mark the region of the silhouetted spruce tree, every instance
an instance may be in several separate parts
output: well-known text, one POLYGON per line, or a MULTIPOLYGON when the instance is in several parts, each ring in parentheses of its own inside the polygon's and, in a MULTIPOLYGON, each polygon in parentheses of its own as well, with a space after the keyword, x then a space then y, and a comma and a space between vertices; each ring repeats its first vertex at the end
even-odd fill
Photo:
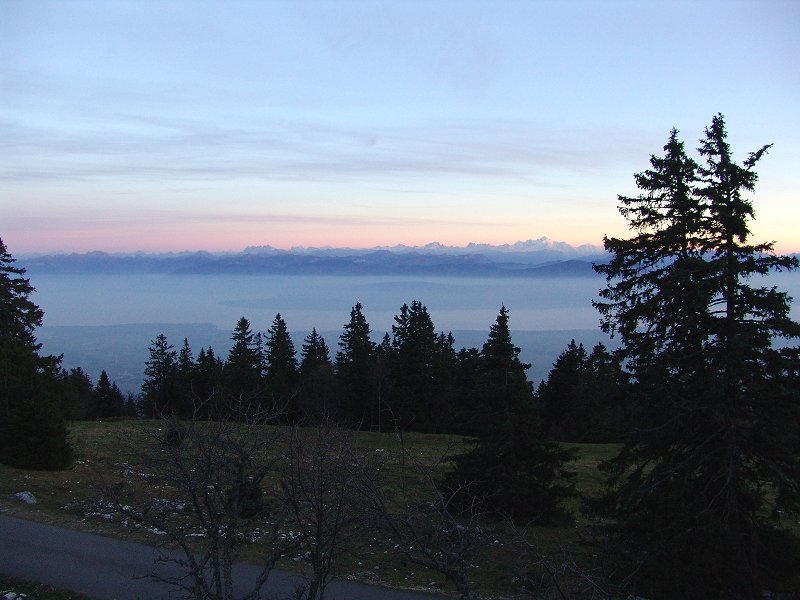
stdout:
POLYGON ((207 350, 203 347, 198 354, 195 381, 195 394, 201 405, 200 414, 206 417, 215 418, 220 418, 226 415, 226 408, 224 404, 224 391, 223 378, 224 362, 215 355, 213 348, 209 346, 207 350))
POLYGON ((436 338, 432 368, 433 374, 433 384, 431 396, 434 400, 430 408, 431 420, 438 432, 447 433, 453 433, 455 429, 454 417, 458 404, 458 386, 457 381, 459 364, 455 346, 455 339, 452 332, 440 332, 436 338))
POLYGON ((451 432, 475 437, 484 431, 483 410, 483 396, 479 390, 479 385, 482 380, 481 371, 482 367, 481 352, 476 348, 461 348, 457 354, 457 366, 455 380, 455 404, 451 432))
POLYGON ((479 410, 484 426, 472 450, 455 458, 455 469, 445 480, 454 488, 469 482, 473 493, 485 498, 487 507, 502 515, 506 515, 518 520, 545 523, 564 520, 569 515, 562 502, 575 492, 565 465, 575 457, 574 451, 562 449, 558 444, 545 440, 539 416, 534 409, 532 389, 525 372, 531 366, 519 360, 520 349, 512 343, 507 309, 503 306, 481 352, 480 379, 479 387, 482 404, 479 410))
POLYGON ((589 387, 590 377, 587 367, 587 354, 583 345, 575 343, 574 338, 555 361, 546 379, 541 382, 537 390, 537 396, 542 408, 542 413, 548 437, 553 440, 577 442, 583 440, 584 418, 592 419, 593 415, 586 415, 586 398, 591 392, 589 387))
POLYGON ((224 366, 224 387, 226 395, 248 401, 258 400, 263 402, 262 359, 255 344, 254 335, 250 328, 250 323, 245 317, 241 317, 237 323, 231 338, 233 343, 224 366))
POLYGON ((392 411, 390 403, 393 385, 392 376, 392 365, 394 358, 391 337, 386 331, 380 343, 375 346, 373 373, 373 379, 375 402, 375 416, 372 429, 378 431, 390 430, 395 431, 398 426, 398 421, 392 411))
POLYGON ((70 465, 72 452, 58 397, 60 385, 60 357, 39 355, 40 346, 33 332, 41 324, 44 312, 29 298, 35 290, 24 276, 26 269, 14 266, 15 261, 0 238, 0 462, 16 467, 35 469, 60 469, 70 465))
POLYGON ((385 357, 390 357, 392 353, 392 339, 388 332, 385 332, 382 338, 380 343, 376 345, 376 349, 382 352, 385 357))
POLYGON ((94 389, 94 407, 92 417, 94 419, 103 419, 123 416, 124 412, 125 399, 122 393, 116 384, 111 382, 105 370, 103 370, 94 389))
POLYGON ((183 344, 178 353, 176 364, 176 399, 175 406, 176 416, 183 418, 192 417, 198 396, 196 395, 195 382, 197 368, 188 338, 184 338, 183 344))
POLYGON ((14 266, 15 261, 0 238, 0 329, 0 398, 0 413, 8 417, 17 398, 21 395, 30 396, 36 383, 31 374, 37 371, 40 359, 38 355, 41 345, 37 341, 33 331, 41 324, 44 313, 29 297, 35 290, 28 279, 24 277, 25 269, 14 266))
POLYGON ((123 416, 127 418, 135 418, 139 416, 139 400, 133 393, 129 392, 125 395, 125 399, 123 416))
POLYGON ((90 377, 79 367, 75 367, 68 372, 62 373, 60 386, 61 408, 62 413, 67 420, 83 420, 88 419, 91 412, 94 398, 94 385, 90 377))
POLYGON ((299 374, 295 348, 286 324, 278 312, 266 334, 266 347, 265 347, 267 386, 273 400, 274 405, 293 423, 297 422, 300 417, 295 399, 295 395, 299 379, 299 374))
POLYGON ((140 411, 145 417, 152 418, 173 414, 177 388, 176 381, 176 369, 177 353, 167 339, 163 332, 153 340, 149 348, 149 357, 145 364, 144 380, 141 387, 140 404, 140 411))
POLYGON ((340 401, 341 418, 347 423, 367 429, 378 428, 380 408, 377 404, 377 396, 374 383, 375 345, 370 338, 371 329, 363 313, 363 306, 358 302, 351 310, 349 322, 345 324, 338 343, 340 350, 336 353, 335 370, 340 401))
POLYGON ((627 400, 629 383, 628 376, 622 369, 618 356, 609 352, 603 343, 598 343, 592 349, 587 358, 587 368, 590 380, 588 386, 590 392, 587 398, 587 412, 592 415, 585 423, 584 441, 591 443, 603 443, 618 442, 622 440, 624 425, 629 413, 627 400))
POLYGON ((555 361, 546 379, 541 382, 537 390, 537 400, 541 406, 548 438, 564 442, 604 443, 620 441, 620 422, 622 417, 624 388, 622 372, 617 361, 608 352, 602 344, 597 344, 588 355, 582 344, 576 344, 573 339, 555 361))
POLYGON ((335 383, 329 349, 323 337, 314 329, 307 335, 301 347, 301 359, 299 370, 301 383, 298 398, 298 413, 302 422, 313 424, 320 424, 332 421, 338 414, 338 407, 336 403, 335 383))
POLYGON ((410 307, 405 303, 394 318, 395 323, 392 327, 392 347, 391 374, 392 384, 391 405, 393 414, 401 428, 419 431, 433 431, 437 429, 433 417, 433 405, 437 400, 434 395, 434 366, 436 347, 436 337, 434 325, 426 307, 419 300, 413 300, 410 307))
POLYGON ((301 362, 299 368, 301 376, 305 379, 311 376, 320 369, 328 368, 332 367, 329 349, 323 337, 317 333, 316 328, 312 328, 312 330, 305 339, 301 347, 301 362))
POLYGON ((607 276, 608 284, 598 304, 605 330, 620 335, 620 355, 632 377, 630 404, 635 421, 620 455, 608 465, 614 490, 606 499, 615 533, 639 577, 636 592, 655 598, 757 598, 765 590, 797 585, 798 541, 779 516, 800 511, 800 479, 798 373, 800 366, 797 347, 774 348, 773 339, 800 337, 800 326, 789 318, 789 297, 775 288, 758 286, 758 276, 777 270, 798 268, 797 259, 774 255, 771 244, 749 245, 749 222, 753 217, 752 203, 744 196, 753 190, 757 177, 753 169, 769 146, 764 146, 739 165, 733 161, 722 116, 717 115, 699 147, 706 164, 700 167, 687 157, 673 129, 662 157, 651 157, 651 169, 635 177, 642 194, 634 198, 620 197, 621 211, 636 234, 630 239, 605 238, 611 262, 594 268, 607 276))
POLYGON ((265 380, 267 378, 268 364, 267 351, 265 347, 265 342, 264 337, 261 332, 256 332, 253 337, 253 345, 257 362, 259 369, 260 377, 265 380))

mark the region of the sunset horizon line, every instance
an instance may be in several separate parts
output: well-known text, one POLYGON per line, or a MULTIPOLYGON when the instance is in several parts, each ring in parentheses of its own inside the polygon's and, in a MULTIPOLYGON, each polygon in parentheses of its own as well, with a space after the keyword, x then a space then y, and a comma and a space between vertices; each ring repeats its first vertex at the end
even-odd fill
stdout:
MULTIPOLYGON (((507 248, 511 251, 526 251, 525 245, 538 242, 543 245, 537 248, 531 245, 528 250, 554 249, 568 247, 573 250, 597 251, 604 252, 603 237, 597 242, 572 242, 546 236, 536 238, 520 239, 508 242, 472 241, 461 243, 447 243, 434 240, 423 243, 407 243, 403 242, 371 244, 290 244, 251 243, 239 246, 164 248, 114 248, 99 246, 89 248, 55 249, 27 249, 12 253, 21 258, 36 256, 59 255, 83 255, 97 253, 112 255, 172 255, 202 253, 215 254, 242 254, 261 250, 278 252, 341 251, 349 250, 357 251, 404 249, 415 250, 428 250, 443 249, 467 251, 473 248, 507 248)), ((800 254, 800 248, 792 248, 773 240, 767 240, 774 244, 774 253, 787 255, 800 254)))
POLYGON ((554 246, 568 246, 573 249, 590 248, 603 249, 602 237, 599 242, 571 242, 547 236, 541 236, 536 238, 518 239, 514 241, 473 241, 448 243, 435 240, 423 243, 410 243, 404 242, 368 244, 332 244, 328 243, 312 244, 252 243, 236 246, 165 248, 113 248, 101 245, 89 248, 26 249, 15 253, 21 256, 68 254, 87 254, 99 252, 109 254, 179 254, 205 252, 210 253, 244 253, 251 250, 266 249, 282 252, 319 250, 335 251, 340 250, 350 250, 357 251, 400 248, 414 249, 439 248, 466 250, 472 247, 490 247, 494 248, 511 247, 537 242, 554 246))

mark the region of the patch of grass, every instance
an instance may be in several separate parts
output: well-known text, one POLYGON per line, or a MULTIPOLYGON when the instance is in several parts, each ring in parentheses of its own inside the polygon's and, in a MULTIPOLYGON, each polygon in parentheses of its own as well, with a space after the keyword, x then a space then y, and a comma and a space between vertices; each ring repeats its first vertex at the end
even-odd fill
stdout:
POLYGON ((598 470, 601 463, 614 457, 622 446, 618 444, 599 444, 577 443, 575 444, 564 444, 565 446, 577 448, 579 454, 578 460, 571 464, 570 468, 576 472, 576 485, 581 495, 597 495, 605 491, 605 474, 598 470))
POLYGON ((90 597, 44 584, 32 582, 8 576, 0 575, 0 598, 3 598, 3 592, 13 592, 17 594, 25 594, 29 600, 92 600, 90 597))

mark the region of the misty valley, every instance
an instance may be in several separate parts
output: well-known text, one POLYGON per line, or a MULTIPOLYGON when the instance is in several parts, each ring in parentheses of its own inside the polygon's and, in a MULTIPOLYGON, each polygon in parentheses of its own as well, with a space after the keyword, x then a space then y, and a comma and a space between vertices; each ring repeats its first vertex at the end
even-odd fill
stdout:
MULTIPOLYGON (((139 392, 149 343, 161 332, 177 347, 187 337, 193 349, 211 346, 225 356, 231 345, 231 333, 238 317, 246 316, 256 330, 265 330, 278 312, 286 320, 296 346, 313 327, 334 347, 352 306, 360 301, 373 331, 374 342, 390 330, 401 304, 421 300, 431 313, 437 331, 453 332, 457 347, 480 347, 501 304, 510 310, 510 326, 524 362, 533 365, 527 374, 534 383, 541 381, 572 338, 589 348, 601 341, 612 349, 617 343, 598 328, 599 318, 591 303, 604 282, 600 276, 527 278, 521 277, 462 277, 237 275, 99 274, 95 273, 55 274, 29 269, 36 289, 36 300, 46 313, 38 336, 48 354, 64 354, 64 367, 84 369, 95 381, 103 369, 126 392, 139 392)), ((771 274, 769 281, 796 298, 800 297, 800 273, 771 274)), ((793 318, 800 318, 800 306, 792 307, 793 318)))
POLYGON ((225 356, 231 344, 231 332, 238 318, 245 315, 256 330, 264 331, 277 313, 283 315, 297 346, 313 327, 334 347, 353 304, 362 303, 376 342, 390 329, 401 305, 418 299, 428 307, 437 331, 454 332, 456 348, 481 346, 501 304, 510 309, 510 324, 524 361, 533 365, 529 375, 534 382, 542 379, 554 360, 572 338, 589 347, 600 341, 613 346, 613 342, 597 328, 597 314, 590 304, 602 282, 599 277, 523 279, 519 278, 396 278, 381 276, 330 277, 290 276, 67 275, 33 274, 37 300, 46 313, 39 337, 47 353, 64 354, 64 367, 81 367, 96 380, 102 369, 126 391, 139 392, 149 342, 162 332, 177 347, 186 337, 196 351, 209 345, 225 356))

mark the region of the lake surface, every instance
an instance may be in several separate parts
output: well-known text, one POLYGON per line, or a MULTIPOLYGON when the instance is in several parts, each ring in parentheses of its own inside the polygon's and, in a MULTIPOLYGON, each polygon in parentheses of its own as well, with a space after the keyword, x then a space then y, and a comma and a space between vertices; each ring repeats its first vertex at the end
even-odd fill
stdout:
POLYGON ((239 317, 246 316, 255 329, 267 330, 276 313, 281 313, 291 331, 337 330, 348 320, 351 307, 360 301, 373 330, 388 331, 402 303, 418 299, 426 305, 438 330, 489 329, 503 304, 510 310, 512 330, 550 330, 595 328, 598 323, 598 315, 591 304, 603 282, 600 277, 537 279, 507 278, 443 278, 352 276, 243 276, 109 275, 49 275, 30 272, 31 281, 37 291, 33 298, 45 312, 45 324, 49 326, 76 325, 110 325, 144 323, 210 323, 224 329, 232 329, 239 317))
MULTIPOLYGON (((266 331, 279 311, 285 320, 299 350, 304 336, 314 327, 324 336, 333 354, 353 304, 361 302, 376 341, 390 328, 401 305, 418 299, 427 306, 437 331, 453 331, 457 347, 481 347, 503 303, 510 311, 510 324, 515 344, 522 348, 521 360, 534 364, 528 375, 535 383, 546 376, 553 362, 572 338, 589 348, 600 341, 612 347, 615 343, 599 330, 599 315, 590 303, 604 283, 603 278, 459 278, 306 276, 148 275, 51 275, 28 271, 36 291, 32 298, 45 312, 44 326, 36 332, 45 353, 63 354, 65 368, 82 367, 96 381, 102 369, 126 391, 138 392, 150 343, 160 332, 176 347, 187 337, 195 353, 211 344, 219 356, 227 356, 231 333, 239 317, 246 316, 255 331, 266 331)), ((800 321, 800 273, 771 275, 767 282, 799 299, 792 308, 792 318, 800 321)))

